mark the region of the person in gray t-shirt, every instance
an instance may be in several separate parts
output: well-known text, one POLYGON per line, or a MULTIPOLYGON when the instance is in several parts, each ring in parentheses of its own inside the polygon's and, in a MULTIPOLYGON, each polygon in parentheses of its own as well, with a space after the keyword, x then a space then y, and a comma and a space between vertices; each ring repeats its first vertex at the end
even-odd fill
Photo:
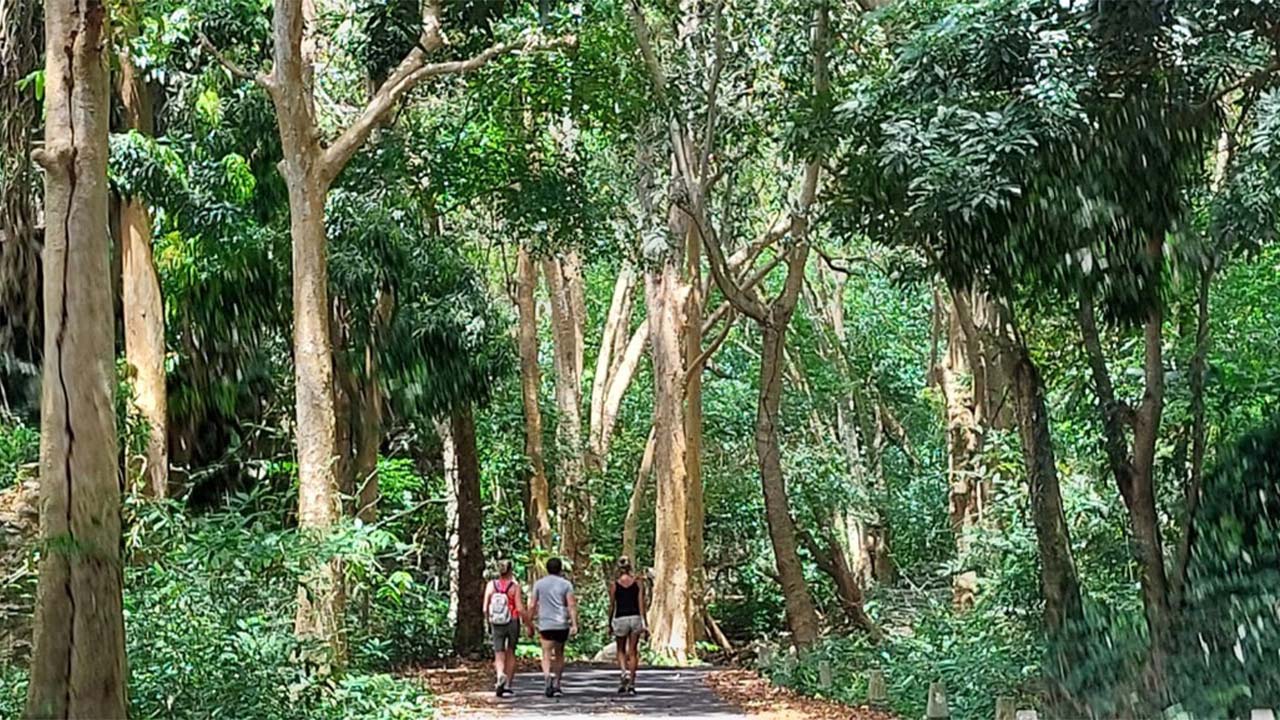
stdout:
POLYGON ((548 698, 561 692, 561 681, 565 661, 564 654, 565 644, 571 635, 576 635, 578 626, 578 609, 572 583, 562 576, 563 564, 559 558, 551 558, 546 565, 548 575, 533 585, 529 614, 532 621, 529 631, 532 637, 535 624, 541 636, 542 664, 546 686, 545 693, 548 698))

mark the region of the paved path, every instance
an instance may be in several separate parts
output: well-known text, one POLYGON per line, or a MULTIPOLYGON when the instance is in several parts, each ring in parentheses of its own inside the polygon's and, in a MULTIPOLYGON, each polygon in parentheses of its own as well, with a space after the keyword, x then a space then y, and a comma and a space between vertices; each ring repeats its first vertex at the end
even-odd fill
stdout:
POLYGON ((541 674, 519 674, 515 681, 515 695, 499 699, 490 692, 468 694, 464 702, 467 707, 446 710, 444 717, 471 720, 478 718, 499 718, 503 720, 530 720, 576 718, 595 720, 618 720, 638 718, 681 718, 685 720, 743 720, 747 717, 717 697, 703 682, 704 671, 685 669, 642 669, 638 678, 638 693, 634 696, 617 695, 619 673, 616 668, 576 666, 566 668, 563 684, 564 696, 553 698, 544 697, 541 674))

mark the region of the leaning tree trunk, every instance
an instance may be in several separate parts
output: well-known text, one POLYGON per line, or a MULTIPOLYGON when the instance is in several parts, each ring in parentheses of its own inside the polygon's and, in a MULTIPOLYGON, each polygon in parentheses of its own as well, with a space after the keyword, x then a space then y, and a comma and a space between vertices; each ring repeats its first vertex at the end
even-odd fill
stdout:
POLYGON ((797 548, 797 537, 781 465, 781 442, 779 430, 785 345, 785 323, 780 330, 772 321, 761 325, 762 337, 761 366, 755 434, 755 448, 760 466, 767 522, 784 599, 788 622, 795 643, 802 648, 817 642, 819 634, 817 614, 805 580, 797 548))
MULTIPOLYGON (((152 231, 149 210, 140 197, 124 198, 120 213, 123 290, 123 306, 126 358, 134 373, 133 404, 146 423, 148 435, 143 472, 137 479, 143 481, 143 491, 152 497, 163 498, 168 496, 168 447, 164 307, 152 249, 152 231)), ((154 133, 153 112, 149 89, 143 79, 139 77, 126 48, 119 53, 121 103, 128 126, 133 130, 148 136, 154 133)))
POLYGON ((1040 558, 1042 591, 1045 599, 1045 623, 1051 634, 1057 634, 1069 623, 1083 617, 1079 582, 1072 554, 1070 537, 1064 513, 1041 375, 1025 346, 1018 340, 1014 340, 1014 372, 1015 408, 1030 491, 1031 505, 1040 558))
POLYGON ((637 556, 637 542, 639 518, 643 508, 648 481, 653 469, 656 440, 656 432, 652 427, 643 450, 639 467, 629 500, 627 512, 624 518, 622 538, 622 555, 631 560, 634 567, 644 567, 637 556))
POLYGON ((452 411, 448 420, 438 424, 442 441, 447 491, 447 519, 449 531, 450 617, 454 622, 453 649, 459 656, 470 656, 483 646, 485 618, 482 606, 484 574, 481 489, 474 420, 471 407, 465 406, 452 411))
POLYGON ((654 381, 654 469, 656 481, 655 576, 652 601, 649 612, 652 648, 682 664, 696 657, 696 599, 693 592, 693 571, 690 566, 689 511, 689 488, 686 459, 688 450, 683 405, 685 371, 681 331, 688 324, 685 315, 687 286, 681 281, 679 268, 670 260, 645 275, 654 381))
POLYGON ((528 463, 528 517, 531 539, 531 548, 535 556, 549 552, 552 545, 549 489, 543 453, 543 432, 539 401, 540 383, 538 328, 535 294, 537 282, 536 268, 526 249, 522 245, 517 253, 516 302, 518 312, 517 341, 520 364, 521 393, 524 419, 525 453, 528 463))
POLYGON ((108 43, 107 7, 99 0, 46 0, 45 144, 36 157, 45 170, 46 233, 44 255, 45 342, 41 418, 41 535, 43 543, 35 613, 34 645, 25 715, 29 718, 124 718, 126 711, 124 630, 122 596, 120 493, 113 394, 115 384, 114 341, 107 227, 108 72, 104 50, 108 43))

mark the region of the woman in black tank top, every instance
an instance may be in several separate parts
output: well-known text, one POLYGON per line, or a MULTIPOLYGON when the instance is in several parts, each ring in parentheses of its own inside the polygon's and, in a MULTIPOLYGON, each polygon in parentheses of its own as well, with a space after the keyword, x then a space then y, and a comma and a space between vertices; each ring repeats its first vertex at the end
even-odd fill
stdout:
POLYGON ((617 643, 617 654, 621 677, 619 693, 635 693, 635 680, 638 667, 639 653, 638 647, 641 636, 647 632, 644 620, 646 609, 642 582, 633 574, 630 562, 627 558, 619 558, 618 563, 618 578, 609 585, 610 602, 609 613, 610 626, 617 643))

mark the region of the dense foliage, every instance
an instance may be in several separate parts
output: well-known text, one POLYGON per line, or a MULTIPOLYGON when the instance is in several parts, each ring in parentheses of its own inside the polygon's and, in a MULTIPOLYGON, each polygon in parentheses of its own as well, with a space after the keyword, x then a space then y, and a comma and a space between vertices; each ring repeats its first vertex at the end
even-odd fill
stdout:
MULTIPOLYGON (((160 296, 171 498, 149 498, 135 471, 148 448, 131 361, 120 338, 116 396, 124 495, 124 602, 131 716, 139 718, 419 718, 431 713, 429 696, 407 670, 473 649, 458 646, 459 514, 481 519, 476 565, 510 557, 522 578, 536 575, 582 507, 584 566, 572 568, 585 618, 570 653, 588 659, 606 644, 607 572, 632 531, 638 567, 655 565, 660 494, 646 464, 660 381, 653 369, 656 269, 678 248, 701 314, 683 318, 682 341, 703 321, 699 429, 705 541, 695 566, 700 654, 718 661, 756 663, 773 682, 854 705, 864 701, 869 669, 884 669, 894 710, 919 718, 930 681, 945 682, 956 718, 990 717, 996 695, 1068 717, 1154 716, 1175 705, 1194 718, 1236 717, 1279 702, 1280 390, 1280 6, 1275 0, 899 0, 831 5, 789 0, 728 3, 446 2, 440 12, 449 42, 428 53, 433 64, 484 58, 470 73, 439 73, 394 102, 322 196, 327 318, 337 419, 340 521, 320 534, 300 529, 296 239, 278 105, 253 75, 272 66, 272 2, 139 0, 113 3, 116 71, 128 64, 144 77, 153 128, 130 127, 123 97, 112 99, 109 176, 116 219, 129 198, 146 206, 160 296), (795 650, 762 481, 761 428, 778 433, 783 492, 805 585, 821 623, 821 641, 795 650), (299 579, 326 560, 342 570, 346 656, 317 665, 318 644, 295 633, 299 579), (1042 482, 1029 457, 1036 441, 1059 493, 1062 532, 1081 601, 1060 628, 1047 619, 1042 482), (784 295, 792 257, 801 257, 795 317, 752 318, 708 257, 712 243, 744 262, 727 270, 741 294, 784 295), (783 332, 777 428, 763 422, 764 330, 783 332), (540 471, 549 485, 553 546, 538 546, 533 488, 540 471), (597 417, 621 375, 615 424, 598 458, 597 417), (478 468, 477 506, 459 490, 466 460, 478 468), (533 319, 520 302, 523 266, 532 266, 533 319), (806 169, 818 174, 811 210, 798 195, 806 169), (576 403, 582 428, 563 431, 576 403), (375 507, 360 505, 376 477, 375 507)), ((40 451, 40 392, 25 389, 31 365, 0 346, 0 621, 0 717, 22 713, 36 568, 35 502, 15 480, 34 477, 40 451)), ((418 44, 426 3, 401 0, 324 0, 314 21, 314 111, 321 144, 334 144, 418 44)), ((35 66, 9 93, 33 102, 43 82, 35 66)), ((0 264, 1 299, 21 284, 0 264)), ((131 311, 117 291, 116 325, 131 311)))

